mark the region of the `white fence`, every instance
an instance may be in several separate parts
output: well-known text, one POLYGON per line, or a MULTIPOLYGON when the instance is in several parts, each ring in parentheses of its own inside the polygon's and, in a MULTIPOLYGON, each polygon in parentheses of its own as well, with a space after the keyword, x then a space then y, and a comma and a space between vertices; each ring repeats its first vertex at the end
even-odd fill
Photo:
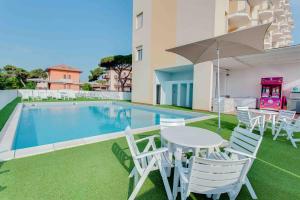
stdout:
POLYGON ((0 110, 13 100, 18 96, 18 91, 16 90, 0 90, 0 110))
POLYGON ((73 99, 82 97, 87 98, 107 99, 116 100, 131 100, 131 93, 129 92, 123 92, 103 91, 83 91, 63 90, 29 90, 21 89, 23 90, 19 90, 19 93, 22 97, 22 99, 46 99, 50 98, 59 99, 73 99))

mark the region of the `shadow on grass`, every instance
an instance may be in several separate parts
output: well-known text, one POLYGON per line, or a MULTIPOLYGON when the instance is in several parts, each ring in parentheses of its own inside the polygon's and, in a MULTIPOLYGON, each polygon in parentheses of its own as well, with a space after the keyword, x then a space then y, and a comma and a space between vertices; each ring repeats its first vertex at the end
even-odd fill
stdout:
MULTIPOLYGON (((3 170, 2 172, 1 168, 3 165, 5 163, 0 161, 0 178, 2 174, 10 172, 8 171, 10 170, 3 170)), ((0 183, 0 192, 1 192, 7 188, 7 186, 3 186, 2 184, 2 180, 0 183)), ((0 179, 1 181, 1 177, 0 179)))
MULTIPOLYGON (((127 152, 130 148, 123 148, 117 143, 113 143, 112 147, 112 151, 120 163, 123 167, 128 173, 129 174, 134 167, 134 164, 131 156, 129 156, 127 152)), ((149 173, 148 179, 155 185, 155 188, 150 191, 156 191, 156 195, 158 195, 159 199, 166 198, 166 193, 165 195, 164 187, 160 174, 158 170, 149 173), (163 192, 162 190, 163 187, 163 192)), ((153 192, 147 192, 137 196, 136 199, 156 199, 154 198, 153 197, 153 192)), ((134 178, 131 178, 127 177, 131 180, 129 180, 128 193, 128 198, 129 198, 134 188, 134 178)), ((144 144, 138 145, 139 148, 143 148, 146 144, 147 143, 142 143, 144 144)), ((169 183, 171 183, 170 180, 169 183)))

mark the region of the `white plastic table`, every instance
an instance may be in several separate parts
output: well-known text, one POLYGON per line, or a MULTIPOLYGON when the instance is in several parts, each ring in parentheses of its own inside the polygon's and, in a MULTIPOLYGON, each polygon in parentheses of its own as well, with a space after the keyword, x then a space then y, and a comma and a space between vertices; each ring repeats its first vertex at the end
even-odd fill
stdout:
MULTIPOLYGON (((196 153, 197 155, 197 150, 202 149, 207 149, 208 151, 212 150, 212 149, 220 146, 223 142, 224 141, 222 137, 216 133, 213 132, 205 129, 193 127, 185 126, 178 126, 176 127, 172 127, 161 130, 161 136, 170 143, 173 144, 177 145, 176 153, 175 154, 175 158, 177 161, 181 161, 182 146, 183 147, 188 147, 196 149, 196 153)), ((173 188, 173 192, 174 198, 176 198, 178 187, 178 183, 179 175, 176 166, 174 172, 173 188)), ((169 148, 169 150, 171 150, 172 151, 173 150, 169 148)))
POLYGON ((172 127, 161 130, 161 135, 164 139, 173 144, 175 144, 181 146, 201 149, 208 149, 220 146, 224 140, 223 139, 220 135, 211 131, 205 129, 193 127, 185 126, 179 126, 175 127, 172 127))
POLYGON ((274 135, 276 122, 276 118, 278 114, 278 112, 270 110, 251 109, 250 108, 250 112, 251 112, 257 115, 261 116, 262 120, 263 130, 265 130, 266 126, 266 117, 269 116, 269 121, 271 121, 272 127, 271 126, 272 130, 272 135, 274 135))

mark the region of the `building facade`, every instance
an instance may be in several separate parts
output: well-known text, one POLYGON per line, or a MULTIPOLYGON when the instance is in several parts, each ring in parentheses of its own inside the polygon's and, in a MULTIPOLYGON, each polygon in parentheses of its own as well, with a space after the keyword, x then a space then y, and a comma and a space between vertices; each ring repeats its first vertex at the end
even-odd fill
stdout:
MULTIPOLYGON (((106 81, 104 81, 96 85, 95 84, 95 88, 98 88, 98 90, 117 91, 121 91, 121 84, 118 77, 117 73, 114 70, 110 69, 108 71, 107 69, 105 73, 102 77, 102 79, 106 81)), ((125 77, 127 77, 127 80, 124 88, 124 92, 131 92, 131 86, 132 76, 131 71, 127 70, 124 70, 121 75, 121 77, 124 81, 125 77)))
MULTIPOLYGON (((183 0, 154 0, 150 1, 146 0, 133 0, 133 36, 132 47, 133 51, 132 90, 132 101, 141 103, 152 104, 165 104, 189 107, 201 110, 211 110, 213 102, 216 72, 213 61, 193 65, 185 59, 174 54, 164 51, 167 49, 197 41, 260 24, 273 22, 265 38, 265 48, 267 49, 288 46, 292 43, 291 31, 293 27, 293 21, 288 0, 191 0, 187 1, 183 0)), ((224 67, 224 74, 226 74, 226 67, 224 67)))
POLYGON ((48 88, 51 90, 60 90, 64 89, 73 90, 80 90, 80 78, 81 70, 67 66, 68 65, 57 65, 55 66, 49 67, 47 68, 48 76, 48 81, 47 79, 48 84, 48 88))

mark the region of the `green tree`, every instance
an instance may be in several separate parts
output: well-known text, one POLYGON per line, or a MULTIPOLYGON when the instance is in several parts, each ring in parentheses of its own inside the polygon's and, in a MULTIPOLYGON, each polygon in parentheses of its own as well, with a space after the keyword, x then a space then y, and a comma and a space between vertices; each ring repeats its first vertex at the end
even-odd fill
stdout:
POLYGON ((47 72, 44 70, 40 68, 36 69, 34 69, 29 72, 28 78, 39 78, 46 79, 48 76, 47 72))
POLYGON ((16 67, 16 66, 11 65, 7 65, 3 67, 4 75, 6 76, 7 80, 7 85, 9 88, 7 89, 12 89, 25 88, 26 86, 26 84, 25 84, 27 80, 26 80, 28 76, 29 75, 27 71, 21 68, 16 67))
POLYGON ((100 64, 99 62, 99 67, 102 67, 106 69, 107 70, 111 69, 115 71, 117 75, 118 82, 120 83, 121 91, 124 91, 125 86, 127 82, 129 79, 130 74, 132 70, 132 56, 131 54, 129 55, 119 55, 106 57, 101 59, 100 64), (127 72, 126 75, 123 75, 125 71, 127 72))
POLYGON ((82 90, 87 91, 91 91, 92 89, 92 88, 91 84, 88 83, 84 83, 82 86, 82 90))
POLYGON ((88 78, 89 78, 89 82, 96 81, 100 78, 100 76, 104 74, 105 72, 105 71, 102 67, 98 67, 90 71, 90 74, 88 78))

